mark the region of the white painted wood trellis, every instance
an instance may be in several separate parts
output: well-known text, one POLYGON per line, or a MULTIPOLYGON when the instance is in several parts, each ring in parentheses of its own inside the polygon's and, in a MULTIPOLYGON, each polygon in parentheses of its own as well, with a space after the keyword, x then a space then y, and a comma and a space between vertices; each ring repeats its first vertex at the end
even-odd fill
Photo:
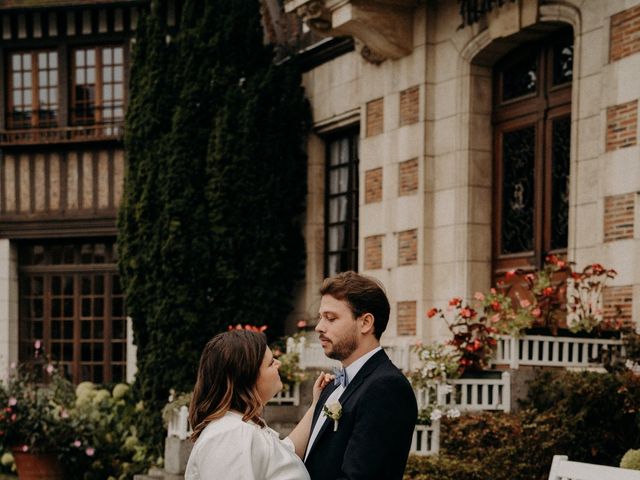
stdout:
POLYGON ((174 409, 169 416, 167 437, 176 437, 182 440, 188 439, 192 432, 188 422, 188 409, 186 406, 182 406, 178 409, 174 409))
MULTIPOLYGON (((612 339, 540 336, 523 335, 519 337, 502 336, 498 337, 498 346, 494 359, 495 365, 507 365, 511 368, 516 369, 521 365, 526 366, 548 366, 570 368, 580 367, 584 368, 602 365, 602 357, 603 353, 620 356, 624 351, 621 340, 612 339)), ((326 357, 320 344, 306 341, 303 337, 299 342, 295 342, 287 349, 292 348, 300 354, 300 368, 330 369, 334 367, 339 367, 339 362, 326 357)), ((411 345, 384 346, 387 354, 396 366, 407 373, 420 363, 411 350, 411 345)))
POLYGON ((440 421, 434 421, 429 425, 416 425, 413 435, 411 444, 410 453, 416 455, 424 456, 437 454, 439 450, 440 438, 440 421))
POLYGON ((592 464, 588 463, 569 461, 567 456, 559 455, 555 455, 552 464, 548 480, 640 480, 640 471, 592 464))
POLYGON ((268 403, 276 405, 287 405, 298 406, 300 402, 300 383, 295 384, 291 385, 277 393, 268 403))
POLYGON ((415 390, 418 405, 418 409, 426 408, 435 400, 437 405, 450 409, 454 408, 463 411, 500 411, 509 412, 511 408, 511 381, 509 372, 502 372, 501 378, 489 379, 482 378, 474 379, 467 379, 463 378, 451 380, 449 385, 437 384, 435 395, 431 389, 419 389, 415 390))
POLYGON ((508 365, 515 370, 521 365, 534 366, 548 366, 569 368, 574 367, 588 367, 602 364, 602 357, 605 352, 611 356, 621 356, 624 352, 621 340, 613 339, 585 338, 542 336, 525 336, 519 337, 501 336, 498 340, 498 346, 495 357, 495 363, 508 365))

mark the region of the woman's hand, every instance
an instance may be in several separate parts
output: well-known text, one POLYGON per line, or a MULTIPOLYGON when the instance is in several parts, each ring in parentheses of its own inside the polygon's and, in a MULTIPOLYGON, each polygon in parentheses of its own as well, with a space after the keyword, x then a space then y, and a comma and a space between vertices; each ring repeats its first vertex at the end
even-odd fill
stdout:
POLYGON ((314 384, 313 389, 313 404, 315 405, 317 402, 323 389, 334 380, 335 376, 329 373, 321 372, 314 384))

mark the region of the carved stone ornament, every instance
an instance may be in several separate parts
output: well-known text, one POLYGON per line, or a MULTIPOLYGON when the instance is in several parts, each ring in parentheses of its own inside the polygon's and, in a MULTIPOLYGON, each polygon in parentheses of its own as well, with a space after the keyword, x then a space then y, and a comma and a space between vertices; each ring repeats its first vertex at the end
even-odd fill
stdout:
POLYGON ((411 53, 413 46, 413 16, 418 0, 285 0, 285 8, 287 12, 296 12, 311 29, 328 36, 351 36, 365 44, 360 54, 368 61, 377 64, 388 58, 400 58, 411 53))

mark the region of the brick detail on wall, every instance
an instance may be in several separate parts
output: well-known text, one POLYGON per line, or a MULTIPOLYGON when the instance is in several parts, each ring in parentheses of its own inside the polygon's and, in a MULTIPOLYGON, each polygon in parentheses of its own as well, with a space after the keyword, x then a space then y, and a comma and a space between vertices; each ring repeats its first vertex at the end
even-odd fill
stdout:
POLYGON ((365 237, 365 270, 373 270, 382 268, 382 247, 383 235, 377 235, 373 236, 365 237))
POLYGON ((404 301, 397 303, 397 335, 416 335, 416 301, 404 301))
POLYGON ((417 229, 398 232, 398 266, 413 265, 417 263, 417 248, 418 242, 417 229))
POLYGON ((614 287, 604 287, 603 292, 603 301, 604 319, 612 321, 615 325, 615 321, 620 321, 626 324, 630 324, 632 319, 632 307, 633 299, 632 286, 616 286, 614 287))
POLYGON ((611 17, 610 32, 610 60, 613 62, 640 51, 640 5, 623 11, 616 14, 611 17))
POLYGON ((398 192, 398 196, 409 195, 417 192, 418 188, 418 159, 416 158, 399 163, 398 182, 399 187, 398 192))
POLYGON ((632 146, 637 144, 638 112, 638 100, 633 101, 607 108, 606 150, 610 151, 626 147, 632 146))
POLYGON ((367 103, 366 108, 366 136, 371 137, 382 133, 384 128, 384 105, 383 98, 378 98, 380 99, 373 100, 367 103))
POLYGON ((383 201, 382 200, 383 170, 381 166, 378 168, 372 169, 365 172, 365 204, 383 201))
POLYGON ((414 86, 400 92, 399 108, 400 108, 399 116, 400 120, 400 126, 412 124, 418 122, 419 118, 419 86, 414 86))
POLYGON ((604 226, 604 241, 606 242, 634 237, 634 211, 635 193, 620 195, 605 197, 604 226))

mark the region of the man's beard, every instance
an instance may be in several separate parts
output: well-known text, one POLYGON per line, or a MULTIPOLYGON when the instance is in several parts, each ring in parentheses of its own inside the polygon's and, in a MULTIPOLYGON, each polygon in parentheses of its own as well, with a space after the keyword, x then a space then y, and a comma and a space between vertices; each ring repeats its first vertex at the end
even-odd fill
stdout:
POLYGON ((356 332, 353 332, 353 335, 333 343, 333 347, 331 351, 327 353, 327 357, 335 360, 342 361, 346 359, 356 350, 357 346, 357 336, 356 332))

